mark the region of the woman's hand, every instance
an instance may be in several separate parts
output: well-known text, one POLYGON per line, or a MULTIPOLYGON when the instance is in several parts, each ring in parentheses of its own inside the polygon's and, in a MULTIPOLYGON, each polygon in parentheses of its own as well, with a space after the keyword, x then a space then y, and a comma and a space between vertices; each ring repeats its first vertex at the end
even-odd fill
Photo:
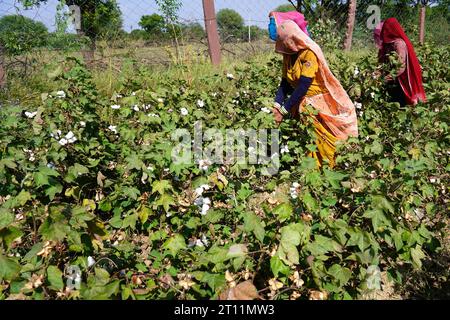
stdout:
POLYGON ((279 108, 274 107, 273 110, 274 117, 275 121, 277 124, 278 125, 282 122, 283 118, 283 117, 282 113, 277 109, 279 108))
POLYGON ((391 75, 387 75, 384 79, 385 82, 388 83, 393 82, 394 80, 393 76, 391 75))

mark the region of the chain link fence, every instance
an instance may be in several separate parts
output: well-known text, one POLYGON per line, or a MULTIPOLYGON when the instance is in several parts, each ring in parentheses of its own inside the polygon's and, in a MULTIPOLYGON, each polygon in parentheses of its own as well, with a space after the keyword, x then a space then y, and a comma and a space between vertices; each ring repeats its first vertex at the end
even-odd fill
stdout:
MULTIPOLYGON (((56 55, 69 52, 78 53, 100 64, 106 60, 120 63, 125 57, 149 65, 165 65, 175 62, 203 62, 208 60, 208 43, 206 35, 202 0, 179 1, 143 0, 0 0, 0 50, 9 62, 20 66, 19 62, 41 56, 51 59, 56 55)), ((326 49, 342 48, 347 29, 349 0, 304 0, 296 1, 274 0, 215 0, 216 15, 222 54, 234 58, 273 51, 273 43, 267 37, 268 12, 275 10, 281 11, 300 10, 309 22, 309 30, 313 39, 326 49)), ((357 0, 352 44, 354 49, 373 46, 372 31, 367 23, 377 15, 382 19, 393 16, 399 20, 412 40, 418 39, 419 8, 411 1, 357 0)), ((427 8, 426 27, 426 39, 438 43, 446 44, 449 40, 449 0, 435 1, 427 8)))

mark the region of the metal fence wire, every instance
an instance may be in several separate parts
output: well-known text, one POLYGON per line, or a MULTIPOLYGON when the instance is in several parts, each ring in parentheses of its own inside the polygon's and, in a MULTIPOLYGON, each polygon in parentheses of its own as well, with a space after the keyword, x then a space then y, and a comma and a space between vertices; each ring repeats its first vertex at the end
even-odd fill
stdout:
MULTIPOLYGON (((0 0, 0 50, 7 57, 21 57, 46 52, 70 51, 79 52, 89 52, 97 58, 130 56, 148 64, 166 64, 179 58, 179 53, 172 48, 182 48, 189 53, 189 57, 200 60, 207 59, 208 51, 202 0, 179 1, 173 0, 0 0)), ((347 23, 350 0, 302 0, 296 1, 274 0, 215 0, 216 16, 222 54, 239 57, 245 55, 273 51, 273 44, 267 37, 268 13, 273 10, 281 10, 286 11, 298 9, 304 14, 309 23, 308 27, 313 39, 326 48, 342 48, 347 29, 347 23)), ((418 0, 357 0, 355 20, 352 42, 354 48, 372 46, 372 30, 367 23, 379 9, 380 19, 392 16, 397 18, 414 41, 418 38, 419 4, 428 4, 426 19, 426 40, 438 43, 449 43, 449 0, 436 1, 418 0)))

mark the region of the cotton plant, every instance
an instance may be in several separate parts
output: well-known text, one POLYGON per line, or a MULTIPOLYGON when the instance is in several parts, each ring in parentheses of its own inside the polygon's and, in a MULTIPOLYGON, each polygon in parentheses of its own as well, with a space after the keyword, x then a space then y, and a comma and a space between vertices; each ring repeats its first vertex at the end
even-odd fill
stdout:
POLYGON ((74 133, 71 131, 70 131, 65 135, 63 135, 61 130, 57 129, 56 132, 50 134, 51 137, 58 141, 58 143, 62 146, 64 146, 75 143, 78 140, 74 133))

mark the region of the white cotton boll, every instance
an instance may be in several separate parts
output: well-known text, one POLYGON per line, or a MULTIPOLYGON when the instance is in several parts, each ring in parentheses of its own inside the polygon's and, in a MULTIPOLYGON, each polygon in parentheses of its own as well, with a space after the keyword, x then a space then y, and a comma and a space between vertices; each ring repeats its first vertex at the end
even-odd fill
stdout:
POLYGON ((70 131, 66 134, 65 138, 68 140, 72 139, 74 137, 74 133, 71 131, 70 131))
POLYGON ((354 76, 357 76, 360 72, 357 66, 356 66, 354 70, 354 76))
POLYGON ((203 198, 203 204, 205 204, 210 205, 211 203, 210 199, 207 197, 205 198, 203 198))
POLYGON ((299 188, 300 186, 301 185, 297 182, 295 182, 291 185, 295 188, 299 188))
POLYGON ((262 112, 270 114, 271 112, 271 110, 265 107, 261 108, 261 110, 262 112))
POLYGON ((280 154, 289 153, 289 149, 287 145, 283 145, 280 151, 282 153, 280 154))
POLYGON ((188 115, 188 110, 185 108, 181 108, 180 111, 181 115, 184 116, 188 115))
POLYGON ((29 118, 34 118, 36 116, 37 112, 27 112, 29 111, 25 112, 25 115, 29 118))
POLYGON ((56 166, 55 165, 53 162, 49 162, 47 165, 47 167, 51 169, 55 169, 56 166))
POLYGON ((195 242, 195 246, 200 247, 204 247, 205 246, 201 240, 199 239, 198 238, 195 242))
POLYGON ((202 239, 201 240, 205 246, 208 246, 209 242, 208 238, 204 235, 202 235, 202 239))
POLYGON ((86 127, 86 122, 84 121, 80 121, 80 126, 82 127, 86 127))
POLYGON ((119 105, 112 105, 111 108, 115 110, 119 109, 122 107, 119 105))
POLYGON ((87 259, 88 267, 89 267, 93 266, 95 263, 96 262, 95 259, 94 259, 90 256, 89 255, 87 259))
POLYGON ((358 102, 353 103, 355 104, 356 109, 361 109, 362 108, 362 104, 358 102))
POLYGON ((161 98, 159 98, 156 100, 160 103, 163 103, 165 101, 161 98))
POLYGON ((435 183, 436 182, 436 178, 431 178, 429 179, 431 183, 435 183))
POLYGON ((134 111, 138 112, 140 110, 138 106, 136 105, 134 105, 133 108, 134 111))
POLYGON ((204 101, 199 99, 198 101, 197 99, 197 105, 199 108, 203 108, 205 104, 204 101))
POLYGON ((31 154, 29 158, 29 162, 30 161, 32 162, 36 160, 34 154, 31 154))
POLYGON ((210 209, 210 205, 205 203, 202 206, 201 215, 206 215, 209 209, 210 209))
POLYGON ((207 160, 199 160, 199 169, 203 171, 207 171, 209 167, 209 166, 211 163, 207 160))
POLYGON ((152 171, 154 171, 154 167, 152 166, 147 166, 147 170, 152 171))
POLYGON ((63 138, 59 141, 60 146, 61 145, 64 146, 68 143, 67 139, 63 138))
POLYGON ((159 115, 152 113, 148 114, 149 117, 159 117, 159 115))
POLYGON ((197 196, 201 196, 203 193, 204 189, 201 187, 199 187, 195 189, 195 193, 197 196))
POLYGON ((132 92, 131 95, 132 96, 136 96, 136 92, 132 92))
POLYGON ((78 140, 76 139, 78 138, 74 137, 70 139, 68 139, 69 144, 70 143, 74 143, 78 140))
POLYGON ((227 73, 226 77, 230 80, 234 79, 234 75, 230 73, 227 73))
POLYGON ((66 93, 63 91, 61 90, 56 92, 56 97, 59 98, 64 98, 66 97, 66 93))
POLYGON ((108 128, 109 130, 115 133, 117 133, 117 126, 110 125, 108 128))
POLYGON ((372 99, 375 98, 375 93, 373 92, 371 92, 370 95, 372 99))
POLYGON ((195 193, 197 196, 201 196, 205 190, 206 190, 210 189, 209 185, 205 184, 203 185, 202 185, 195 189, 195 193))
POLYGON ((203 198, 199 197, 201 198, 198 198, 194 200, 194 204, 199 207, 201 207, 203 203, 203 198))

